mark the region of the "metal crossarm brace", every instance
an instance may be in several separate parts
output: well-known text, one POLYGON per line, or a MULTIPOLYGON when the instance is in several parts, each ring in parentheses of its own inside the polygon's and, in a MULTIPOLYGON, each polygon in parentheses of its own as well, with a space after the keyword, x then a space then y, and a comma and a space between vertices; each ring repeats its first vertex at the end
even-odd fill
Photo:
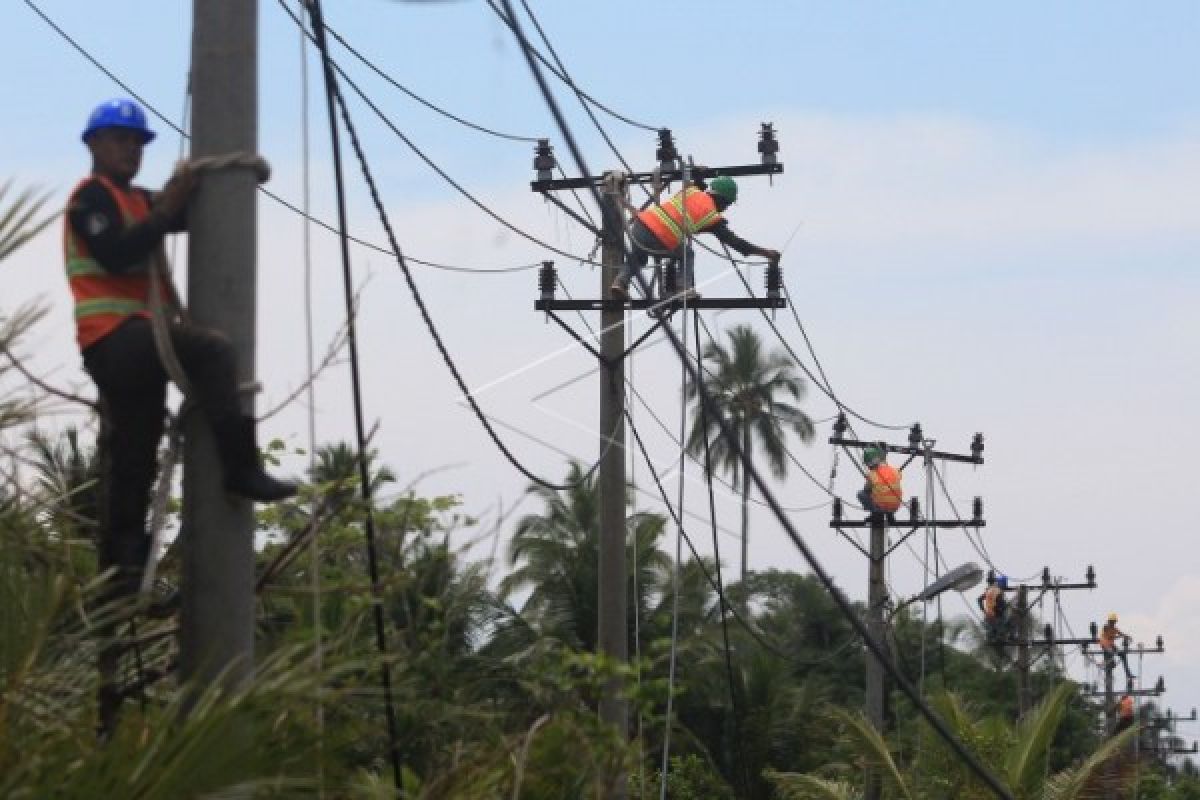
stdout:
MULTIPOLYGON (((669 300, 642 298, 625 301, 610 299, 573 299, 569 300, 549 299, 537 299, 533 307, 538 311, 610 311, 623 309, 656 311, 661 310, 676 310, 684 306, 683 300, 669 300)), ((747 298, 749 297, 725 298, 700 297, 686 302, 687 309, 706 310, 749 309, 786 309, 786 300, 782 297, 747 298)))
MULTIPOLYGON (((902 525, 912 525, 916 527, 953 528, 965 528, 986 527, 986 521, 982 519, 972 519, 961 520, 920 520, 916 521, 910 520, 904 521, 902 525)), ((861 520, 835 520, 830 522, 830 527, 837 528, 841 527, 850 528, 869 528, 871 524, 869 518, 861 520)))
MULTIPOLYGON (((732 177, 759 175, 775 175, 784 173, 783 163, 713 167, 690 167, 687 172, 692 178, 704 179, 722 175, 732 177)), ((559 190, 582 189, 594 187, 601 188, 603 184, 603 177, 593 177, 565 178, 532 181, 530 185, 533 191, 544 193, 559 190)), ((657 175, 653 172, 639 172, 625 174, 626 183, 648 184, 658 180, 665 184, 683 179, 684 171, 679 169, 662 170, 657 175)))
POLYGON ((558 208, 566 213, 582 226, 598 238, 602 236, 602 231, 595 226, 592 222, 561 201, 555 196, 547 192, 542 192, 544 198, 555 204, 558 208))
POLYGON ((829 440, 831 444, 856 448, 877 447, 891 453, 904 454, 914 457, 922 457, 926 456, 938 459, 979 465, 984 463, 983 456, 966 455, 926 449, 921 447, 893 445, 886 443, 867 440, 849 439, 833 435, 829 440))
POLYGON ((547 311, 547 315, 599 361, 606 366, 610 366, 608 360, 594 347, 556 314, 552 311, 547 311))
MULTIPOLYGON (((1133 697, 1157 697, 1165 693, 1165 687, 1161 689, 1156 686, 1151 688, 1139 689, 1114 690, 1113 695, 1127 695, 1133 697)), ((1107 693, 1102 691, 1088 692, 1083 694, 1085 697, 1094 698, 1102 698, 1107 696, 1107 693)))

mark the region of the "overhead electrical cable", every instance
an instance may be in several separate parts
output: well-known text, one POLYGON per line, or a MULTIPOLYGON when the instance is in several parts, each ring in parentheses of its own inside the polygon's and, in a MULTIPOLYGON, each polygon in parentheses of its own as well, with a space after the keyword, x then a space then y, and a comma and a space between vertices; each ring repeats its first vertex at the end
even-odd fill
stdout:
MULTIPOLYGON (((530 45, 530 51, 557 78, 569 87, 579 96, 593 106, 612 117, 629 125, 646 131, 657 132, 661 126, 654 126, 636 121, 616 111, 600 102, 577 86, 565 72, 559 70, 539 51, 530 45)), ((487 0, 489 5, 496 14, 512 31, 513 27, 507 16, 496 4, 495 0, 487 0)))
MULTIPOLYGON (((345 191, 335 96, 339 97, 325 36, 320 0, 308 0, 307 6, 317 46, 322 59, 327 110, 330 132, 340 238, 346 324, 346 339, 350 363, 360 492, 364 505, 364 524, 367 547, 367 563, 373 598, 372 606, 377 648, 381 657, 380 669, 384 697, 390 757, 395 788, 399 791, 403 788, 402 763, 392 691, 390 663, 379 573, 371 479, 367 455, 367 440, 356 332, 356 313, 349 250, 345 191)), ((304 24, 297 18, 300 29, 304 30, 304 24)))
MULTIPOLYGON (((706 408, 702 403, 701 408, 701 427, 704 439, 704 469, 706 474, 713 549, 726 671, 735 730, 735 752, 739 768, 735 768, 740 780, 743 795, 749 795, 749 779, 745 757, 742 747, 743 731, 743 710, 739 700, 732 659, 728 627, 728 610, 724 592, 723 577, 716 523, 716 513, 711 450, 706 408)), ((699 336, 700 311, 693 311, 693 319, 698 367, 703 367, 699 336)), ((743 591, 748 591, 748 587, 743 587, 743 591)))
MULTIPOLYGON (((770 487, 741 447, 727 421, 716 416, 727 446, 734 456, 741 459, 745 475, 752 480, 764 498, 768 500, 777 519, 843 614, 857 631, 872 654, 892 677, 929 723, 970 770, 1003 800, 1013 800, 1013 795, 954 733, 940 716, 927 704, 892 660, 884 644, 877 641, 854 612, 849 601, 839 589, 783 511, 770 487)), ((512 10, 510 0, 501 0, 512 22, 512 30, 520 45, 535 80, 556 121, 581 174, 591 174, 575 140, 531 52, 530 46, 512 10)), ((675 333, 668 325, 663 330, 696 387, 700 399, 715 416, 718 412, 714 399, 709 395, 675 333)), ((594 185, 591 190, 598 205, 602 202, 594 185)), ((645 290, 645 279, 640 274, 635 276, 645 290)))
POLYGON ((466 127, 491 136, 512 141, 534 143, 538 142, 540 137, 533 137, 501 132, 473 122, 444 109, 412 91, 394 78, 366 57, 333 28, 327 26, 325 31, 360 62, 392 86, 432 111, 466 127))
MULTIPOLYGON (((329 91, 335 100, 373 202, 397 263, 400 268, 429 335, 463 396, 493 443, 511 465, 532 482, 551 490, 568 490, 581 485, 589 479, 601 463, 603 453, 576 482, 557 483, 540 477, 519 461, 497 434, 467 385, 446 347, 418 288, 393 230, 390 218, 384 206, 356 129, 350 116, 348 107, 337 83, 335 72, 342 74, 328 56, 321 35, 317 30, 317 45, 321 49, 329 74, 329 91)), ((611 446, 612 436, 606 446, 611 446)))
MULTIPOLYGON (((532 243, 546 250, 573 260, 601 266, 601 264, 579 256, 557 247, 527 232, 508 220, 475 196, 421 149, 401 130, 336 62, 330 59, 331 67, 388 129, 408 147, 410 151, 464 198, 486 215, 505 228, 532 243)), ((279 0, 280 6, 287 15, 299 26, 300 22, 282 0, 279 0)))
MULTIPOLYGON (((186 139, 191 139, 186 129, 171 119, 98 60, 38 7, 32 0, 22 1, 67 43, 130 97, 138 102, 166 125, 186 139)), ((471 274, 503 274, 529 271, 540 268, 540 263, 536 262, 508 267, 494 268, 471 267, 434 262, 407 255, 408 262, 440 270, 471 274)), ((341 235, 336 227, 310 214, 260 184, 257 191, 288 210, 307 219, 311 222, 331 233, 341 235)), ((393 254, 387 248, 347 234, 347 238, 356 244, 386 255, 393 254)))

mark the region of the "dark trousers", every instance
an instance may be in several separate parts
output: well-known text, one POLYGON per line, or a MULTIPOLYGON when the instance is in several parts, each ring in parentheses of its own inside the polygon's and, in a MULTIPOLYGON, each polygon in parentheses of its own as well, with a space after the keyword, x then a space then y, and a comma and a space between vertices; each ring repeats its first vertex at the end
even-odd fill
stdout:
MULTIPOLYGON (((101 433, 98 447, 104 483, 101 506, 99 560, 101 568, 118 568, 118 593, 135 593, 150 544, 145 527, 150 495, 157 470, 157 449, 163 433, 168 376, 158 357, 149 320, 132 316, 111 333, 83 351, 84 366, 98 388, 102 407, 101 433)), ((192 386, 200 406, 218 437, 232 436, 241 414, 234 351, 228 339, 218 332, 190 325, 171 325, 170 334, 175 352, 192 386)))
POLYGON ((683 286, 690 287, 694 285, 694 249, 689 245, 681 245, 673 251, 666 251, 653 233, 640 220, 635 218, 630 225, 631 246, 626 261, 619 278, 626 286, 632 281, 635 273, 645 268, 652 254, 685 261, 686 265, 683 276, 683 286))
POLYGON ((1133 677, 1128 662, 1126 653, 1122 650, 1114 648, 1112 649, 1103 649, 1106 670, 1111 671, 1115 666, 1115 660, 1119 658, 1123 666, 1127 682, 1131 681, 1133 677))
MULTIPOLYGON (((102 411, 98 452, 102 482, 97 566, 102 572, 115 567, 115 577, 102 597, 105 602, 114 603, 137 594, 151 543, 146 527, 150 496, 157 470, 158 445, 163 434, 168 376, 158 356, 148 318, 130 317, 111 333, 83 351, 84 366, 98 388, 102 411)), ((169 332, 176 355, 218 440, 234 438, 241 415, 234 350, 228 339, 218 332, 189 325, 172 325, 169 332)), ((121 702, 118 675, 123 649, 116 639, 117 630, 111 626, 103 632, 98 664, 101 679, 98 695, 101 735, 112 734, 121 702)))

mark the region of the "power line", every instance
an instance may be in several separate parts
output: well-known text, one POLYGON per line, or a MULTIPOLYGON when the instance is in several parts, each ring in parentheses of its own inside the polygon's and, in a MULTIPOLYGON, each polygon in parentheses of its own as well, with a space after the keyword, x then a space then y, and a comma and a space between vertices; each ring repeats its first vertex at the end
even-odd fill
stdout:
POLYGON ((371 479, 369 471, 360 369, 357 346, 353 284, 348 241, 344 233, 347 227, 347 218, 344 181, 335 97, 339 96, 325 38, 320 0, 311 0, 307 5, 323 67, 325 95, 331 140, 339 229, 343 232, 340 241, 347 332, 346 337, 350 360, 360 491, 364 503, 368 569, 374 601, 372 605, 377 647, 381 656, 381 676, 384 695, 389 747, 394 783, 397 790, 402 789, 402 762, 399 747, 396 715, 393 700, 385 621, 381 597, 371 479))
MULTIPOLYGON (((190 135, 183 127, 176 123, 91 54, 31 0, 23 0, 27 6, 66 42, 90 63, 129 96, 137 101, 162 122, 184 138, 190 140, 190 135)), ((436 269, 471 274, 500 274, 529 271, 539 268, 540 264, 536 262, 509 267, 495 268, 480 268, 434 262, 408 256, 409 262, 436 269)), ((341 235, 336 227, 310 214, 259 184, 258 191, 285 208, 332 233, 341 235)), ((392 255, 391 251, 381 246, 348 234, 347 238, 353 243, 386 255, 392 255)))
MULTIPOLYGON (((564 71, 561 71, 548 61, 541 52, 529 45, 528 52, 533 54, 553 75, 568 86, 583 100, 612 117, 629 125, 646 131, 655 132, 659 131, 659 126, 654 126, 636 121, 610 108, 579 88, 564 71)), ((515 35, 513 24, 505 13, 496 5, 495 0, 487 0, 489 5, 492 9, 515 35)))
MULTIPOLYGON (((1013 800, 1012 795, 949 728, 941 718, 923 699, 891 659, 884 645, 873 638, 862 621, 855 615, 849 603, 791 523, 766 482, 743 451, 725 420, 718 416, 717 421, 731 451, 742 459, 746 475, 753 479, 764 498, 768 500, 778 520, 842 612, 849 620, 874 656, 929 722, 966 765, 1001 799, 1013 800)), ((511 28, 523 51, 533 76, 565 139, 580 172, 585 175, 591 174, 569 128, 532 55, 530 46, 513 14, 510 1, 502 0, 512 24, 511 28)), ((691 380, 696 384, 700 398, 715 414, 717 409, 712 397, 706 391, 674 331, 669 327, 664 327, 664 331, 691 380)), ((595 187, 589 186, 599 206, 602 201, 595 187)), ((645 278, 639 274, 635 276, 645 291, 645 278)))
POLYGON ((354 57, 385 81, 417 102, 433 111, 466 127, 491 136, 511 141, 536 143, 540 138, 501 132, 473 122, 444 109, 419 95, 400 83, 370 60, 354 47, 339 33, 327 25, 325 30, 354 57))
MULTIPOLYGON (((330 59, 331 66, 362 101, 384 124, 398 138, 421 160, 440 177, 479 210, 507 229, 530 242, 546 250, 576 261, 598 265, 599 263, 578 256, 546 242, 516 226, 480 200, 450 175, 411 140, 346 73, 337 62, 330 59)), ((279 0, 281 8, 293 21, 303 29, 299 20, 283 1, 279 0)))
POLYGON ((601 462, 603 455, 585 472, 577 482, 557 483, 541 478, 519 461, 497 434, 462 377, 447 349, 425 304, 397 240, 347 106, 333 74, 335 70, 344 76, 329 57, 317 30, 317 45, 321 50, 330 75, 329 90, 335 99, 373 202, 392 249, 392 253, 402 271, 414 301, 430 336, 459 389, 482 426, 494 444, 514 468, 531 481, 548 489, 563 490, 574 488, 589 479, 601 462))

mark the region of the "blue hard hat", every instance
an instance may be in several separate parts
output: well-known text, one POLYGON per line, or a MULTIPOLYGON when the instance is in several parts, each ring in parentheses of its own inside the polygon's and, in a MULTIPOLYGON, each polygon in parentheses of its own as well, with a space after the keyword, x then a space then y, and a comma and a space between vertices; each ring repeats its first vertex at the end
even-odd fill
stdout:
POLYGON ((1007 576, 1003 575, 998 575, 996 578, 996 583, 999 588, 1003 589, 1007 588, 1008 584, 1008 580, 1007 576))
POLYGON ((95 108, 90 115, 85 129, 81 137, 85 143, 94 132, 107 128, 125 128, 137 131, 141 134, 143 144, 148 143, 154 139, 156 135, 148 126, 145 112, 140 105, 132 100, 121 98, 116 98, 103 103, 95 108))

